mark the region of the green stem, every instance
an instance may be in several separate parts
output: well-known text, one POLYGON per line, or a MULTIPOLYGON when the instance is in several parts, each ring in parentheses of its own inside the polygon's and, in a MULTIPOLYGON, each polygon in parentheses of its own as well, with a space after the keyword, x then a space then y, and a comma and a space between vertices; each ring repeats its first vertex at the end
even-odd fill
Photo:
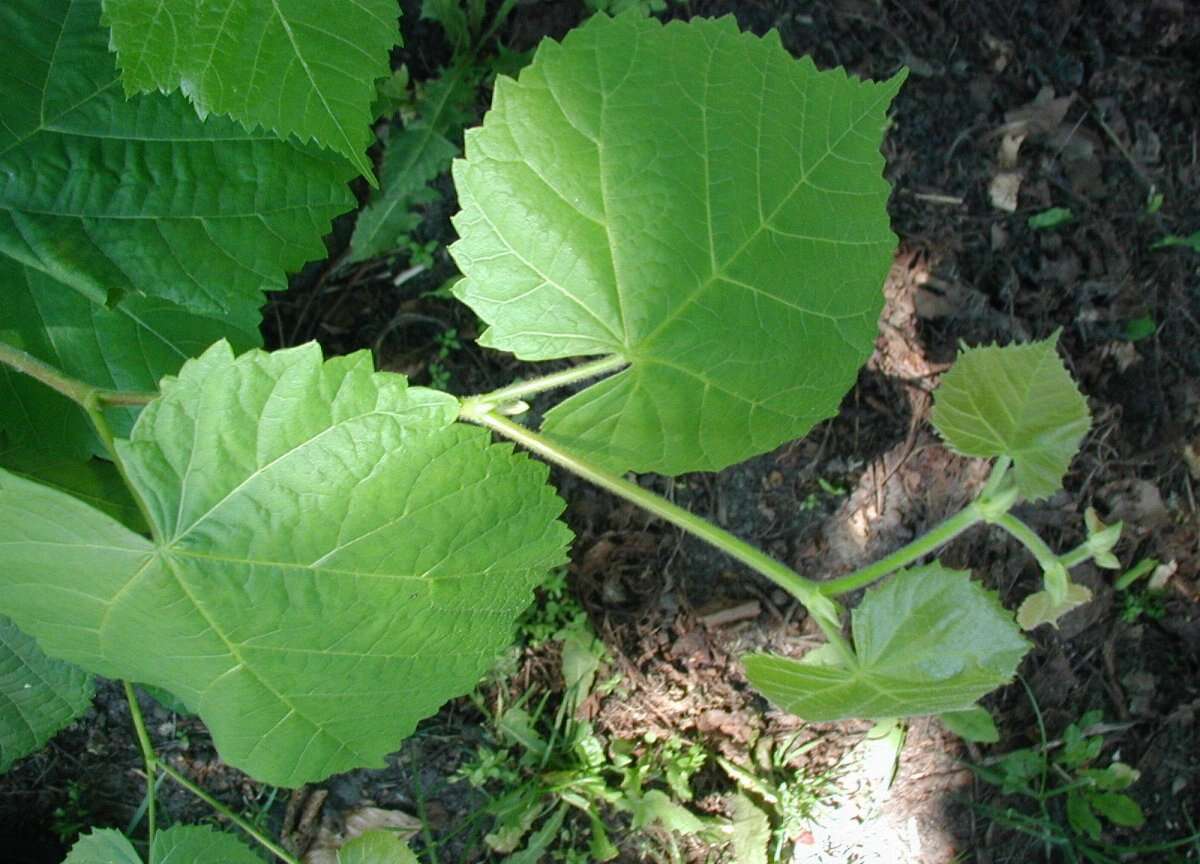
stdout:
POLYGON ((963 532, 984 520, 984 516, 979 507, 973 502, 964 509, 905 546, 867 566, 842 577, 821 583, 819 591, 826 596, 833 597, 865 587, 891 573, 908 565, 949 542, 963 532))
POLYGON ((1059 556, 1058 560, 1068 570, 1092 558, 1093 554, 1086 540, 1073 549, 1059 556))
POLYGON ((483 425, 577 475, 671 523, 726 553, 767 578, 797 598, 811 613, 829 640, 850 656, 852 652, 837 626, 829 601, 821 596, 819 584, 807 579, 739 538, 642 487, 563 449, 529 429, 507 418, 485 411, 472 411, 463 418, 483 425))
POLYGON ((103 411, 104 405, 140 405, 148 403, 158 395, 153 393, 115 391, 97 387, 66 375, 54 367, 19 349, 0 341, 0 365, 6 366, 31 377, 70 399, 80 406, 93 426, 105 449, 138 507, 145 522, 154 532, 154 523, 144 500, 132 483, 116 450, 113 434, 103 411))
POLYGON ((145 524, 149 528, 154 539, 160 539, 156 525, 149 508, 140 491, 132 482, 116 448, 114 436, 102 409, 98 392, 93 392, 87 396, 81 404, 125 486, 139 510, 145 524))
POLYGON ((158 764, 156 755, 148 734, 133 685, 127 681, 123 681, 124 692, 128 703, 134 728, 145 766, 147 791, 146 813, 148 842, 148 856, 150 864, 154 864, 154 847, 156 827, 156 769, 158 764))
POLYGON ((467 398, 464 402, 475 403, 480 407, 468 413, 486 413, 495 406, 515 401, 534 394, 561 387, 617 370, 629 364, 623 357, 614 355, 578 365, 555 373, 515 383, 491 392, 467 398))
POLYGON ((302 864, 298 859, 264 834, 259 829, 166 763, 162 762, 158 767, 175 782, 202 800, 215 810, 257 841, 261 845, 287 864, 302 864))
POLYGON ((961 511, 893 553, 845 576, 822 583, 819 589, 824 596, 833 597, 865 587, 929 554, 980 522, 993 520, 996 509, 1011 507, 1015 500, 1012 494, 1006 494, 1004 481, 1011 463, 1007 457, 1001 457, 994 465, 991 473, 979 495, 961 511))
POLYGON ((1032 553, 1043 570, 1048 570, 1056 564, 1062 563, 1053 551, 1032 528, 1011 513, 1007 513, 994 520, 995 524, 1006 530, 1032 553))
POLYGON ((101 388, 65 375, 61 371, 28 353, 0 341, 0 363, 37 380, 82 406, 90 398, 94 398, 100 403, 112 405, 143 405, 156 398, 157 394, 152 392, 120 391, 101 388))

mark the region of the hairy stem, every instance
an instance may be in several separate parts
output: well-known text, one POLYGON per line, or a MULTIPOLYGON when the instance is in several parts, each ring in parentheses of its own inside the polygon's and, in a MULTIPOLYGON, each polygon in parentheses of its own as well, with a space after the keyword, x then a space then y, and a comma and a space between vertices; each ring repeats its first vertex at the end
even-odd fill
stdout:
POLYGON ((964 509, 905 546, 871 564, 842 577, 821 583, 820 590, 824 595, 833 597, 865 587, 929 554, 983 520, 984 516, 973 502, 964 509))
POLYGON ((146 776, 146 811, 148 842, 148 857, 151 864, 155 864, 154 846, 156 827, 156 781, 157 757, 149 738, 134 688, 130 682, 122 681, 124 692, 128 703, 135 732, 144 761, 146 776))
POLYGON ((91 397, 103 404, 114 405, 141 405, 149 402, 156 397, 157 393, 133 391, 118 391, 97 387, 66 375, 56 368, 26 352, 0 341, 0 365, 6 366, 31 377, 82 406, 91 397))
POLYGON ((476 412, 465 418, 485 426, 579 476, 631 502, 721 550, 767 578, 797 598, 810 612, 829 640, 848 656, 852 654, 837 625, 835 612, 828 599, 822 597, 819 584, 807 579, 739 538, 648 490, 563 449, 529 429, 507 418, 488 412, 476 412))
MULTIPOLYGON (((1056 564, 1062 563, 1059 558, 1040 536, 1024 522, 1010 513, 1007 513, 995 520, 995 524, 1003 528, 1030 551, 1043 569, 1047 570, 1056 564)), ((1068 553, 1074 560, 1076 556, 1072 553, 1068 553)))
POLYGON ((168 764, 164 762, 159 764, 160 769, 175 782, 202 800, 224 817, 232 822, 270 852, 288 864, 302 864, 297 858, 260 831, 257 827, 222 803, 168 764))
POLYGON ((820 584, 821 593, 832 598, 865 587, 935 551, 978 523, 994 519, 993 509, 1005 507, 1002 499, 1007 499, 1009 508, 1016 500, 1010 495, 1003 495, 1005 477, 1012 461, 1003 456, 995 463, 987 481, 977 497, 961 511, 891 554, 847 575, 820 584))
POLYGON ((148 505, 137 488, 132 482, 115 446, 114 436, 102 409, 98 393, 94 392, 87 396, 81 404, 118 473, 155 540, 160 540, 156 523, 152 518, 148 505))
POLYGON ((518 443, 546 459, 623 498, 717 547, 768 578, 802 600, 816 593, 818 586, 739 538, 652 492, 624 478, 609 472, 574 454, 568 452, 529 429, 507 418, 488 413, 477 416, 477 422, 518 443))
POLYGON ((481 413, 486 413, 491 407, 518 400, 534 394, 561 387, 618 370, 627 365, 628 361, 619 356, 613 355, 579 365, 551 374, 515 383, 491 392, 468 398, 465 402, 479 404, 481 413))

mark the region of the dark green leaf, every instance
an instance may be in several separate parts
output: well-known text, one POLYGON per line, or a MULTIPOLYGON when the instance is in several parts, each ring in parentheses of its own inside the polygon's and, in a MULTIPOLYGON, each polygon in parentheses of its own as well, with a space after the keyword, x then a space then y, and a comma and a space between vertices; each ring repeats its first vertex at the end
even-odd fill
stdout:
POLYGON ((15 761, 37 750, 62 728, 83 714, 90 705, 94 692, 92 677, 73 665, 46 656, 32 638, 19 630, 12 621, 0 614, 0 773, 7 771, 15 761))
POLYGON ((183 91, 203 118, 210 113, 230 115, 251 132, 262 126, 283 139, 295 134, 301 141, 313 140, 345 156, 364 176, 373 174, 366 152, 371 140, 373 82, 389 72, 389 51, 399 40, 398 7, 394 0, 305 0, 296 3, 273 0, 223 0, 215 3, 192 0, 104 0, 104 18, 112 29, 111 45, 120 63, 125 94, 183 91))

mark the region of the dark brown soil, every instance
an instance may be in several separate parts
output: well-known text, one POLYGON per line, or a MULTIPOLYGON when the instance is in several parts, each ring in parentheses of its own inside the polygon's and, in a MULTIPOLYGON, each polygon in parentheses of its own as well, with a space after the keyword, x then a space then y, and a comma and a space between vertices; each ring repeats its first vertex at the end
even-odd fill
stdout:
MULTIPOLYGON (((915 826, 921 851, 896 849, 896 862, 1020 862, 1050 860, 1039 845, 989 823, 971 804, 1008 805, 961 764, 1040 742, 1035 704, 1051 740, 1087 709, 1100 709, 1110 724, 1105 753, 1133 765, 1143 776, 1130 790, 1149 817, 1145 829, 1110 836, 1126 845, 1186 836, 1200 825, 1200 529, 1200 255, 1185 248, 1154 248, 1157 239, 1200 230, 1200 10, 1189 0, 929 0, 693 0, 670 7, 671 16, 732 14, 751 31, 777 28, 790 51, 876 79, 910 68, 886 144, 894 231, 901 237, 876 354, 838 416, 799 441, 722 473, 643 482, 815 577, 836 576, 896 547, 955 510, 979 487, 984 466, 946 453, 928 427, 929 394, 959 343, 1010 342, 1061 333, 1060 348, 1089 401, 1095 422, 1062 494, 1020 512, 1058 550, 1080 542, 1086 506, 1126 525, 1117 553, 1127 567, 1149 556, 1175 565, 1158 618, 1123 619, 1127 597, 1112 590, 1112 574, 1084 567, 1076 574, 1097 596, 1056 630, 1043 627, 1016 683, 988 699, 1003 733, 1000 744, 968 750, 931 720, 914 723, 885 812, 890 822, 915 826), (1032 229, 1028 218, 1052 206, 1071 208, 1075 219, 1054 231, 1032 229), (1005 171, 1020 179, 1012 212, 993 203, 993 186, 1005 171), (1153 332, 1132 342, 1130 325, 1146 320, 1153 332)), ((827 767, 862 733, 863 724, 810 728, 773 710, 746 685, 736 656, 752 648, 796 649, 810 633, 801 612, 770 584, 705 546, 570 478, 558 477, 576 540, 570 583, 623 675, 624 692, 591 705, 597 729, 606 736, 637 737, 650 730, 702 740, 715 752, 740 759, 758 738, 796 732, 825 739, 809 756, 811 771, 827 767), (711 615, 733 609, 733 621, 715 624, 711 615)), ((60 861, 64 851, 46 840, 53 824, 67 837, 82 823, 125 827, 143 797, 137 753, 120 693, 103 689, 93 712, 0 782, 0 857, 14 861, 60 861)), ((477 331, 472 313, 452 301, 422 296, 454 273, 443 251, 433 267, 396 289, 387 266, 365 265, 346 273, 316 264, 268 309, 263 330, 275 346, 317 338, 332 352, 375 346, 382 365, 424 382, 435 337, 453 326, 466 346, 477 331)), ((481 740, 480 715, 463 700, 431 719, 382 772, 360 772, 324 783, 333 814, 367 803, 415 812, 419 799, 435 834, 458 823, 480 798, 447 778, 481 740)), ((152 707, 150 723, 169 758, 228 803, 278 829, 286 801, 220 765, 200 724, 152 707)), ((1024 550, 998 532, 978 529, 953 544, 944 558, 977 574, 1011 606, 1037 586, 1037 568, 1024 550)), ((582 4, 565 0, 519 5, 506 31, 512 48, 528 49, 543 35, 559 36, 582 18, 582 4)), ((465 346, 444 360, 456 392, 484 391, 509 381, 521 365, 465 346)), ((419 78, 447 59, 436 30, 407 12, 405 59, 419 78)), ((165 785, 163 808, 172 818, 202 820, 208 811, 165 785)), ((452 199, 432 206, 422 236, 447 242, 452 199)), ((466 833, 454 846, 471 862, 480 844, 466 833)), ((725 777, 705 774, 708 793, 730 788, 725 777)), ((1200 861, 1195 844, 1174 860, 1200 861)), ((1120 860, 1168 861, 1165 852, 1120 860)), ((344 246, 348 219, 332 241, 344 246)))

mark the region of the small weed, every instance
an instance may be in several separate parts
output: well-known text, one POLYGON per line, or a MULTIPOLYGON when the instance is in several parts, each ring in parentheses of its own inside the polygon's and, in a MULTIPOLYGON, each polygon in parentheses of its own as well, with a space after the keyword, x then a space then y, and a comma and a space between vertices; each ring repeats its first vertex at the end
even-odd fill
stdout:
POLYGON ((432 359, 426 364, 431 387, 440 390, 446 390, 450 384, 451 374, 445 363, 453 353, 462 349, 456 328, 446 328, 436 335, 432 359))
POLYGON ((822 797, 829 789, 832 777, 825 775, 813 775, 792 767, 794 761, 819 743, 817 739, 801 743, 795 734, 782 739, 762 738, 755 747, 752 764, 739 764, 722 757, 717 758, 718 763, 743 791, 745 799, 740 806, 756 809, 759 820, 765 817, 769 832, 760 830, 752 840, 741 841, 755 849, 736 850, 739 857, 752 857, 778 864, 791 860, 792 846, 811 824, 822 797), (766 857, 761 857, 765 847, 766 857))
MULTIPOLYGON (((693 834, 711 829, 715 840, 719 837, 715 826, 693 814, 683 803, 692 800, 691 779, 706 765, 707 755, 700 745, 674 738, 662 740, 648 734, 640 740, 604 740, 588 721, 577 718, 580 705, 591 693, 612 691, 620 678, 601 674, 608 659, 604 646, 593 634, 584 612, 567 593, 564 573, 557 573, 542 590, 541 602, 519 625, 520 639, 537 648, 551 641, 561 641, 563 688, 558 706, 552 706, 553 693, 528 689, 509 704, 509 693, 501 684, 494 706, 481 706, 489 716, 489 739, 456 775, 490 795, 486 810, 496 821, 484 841, 507 864, 532 864, 537 861, 572 862, 610 861, 620 853, 608 830, 614 814, 623 813, 634 829, 657 828, 668 848, 667 860, 672 860, 670 831, 693 834)), ((657 860, 657 853, 650 851, 646 860, 657 860)))
POLYGON ((1139 772, 1117 759, 1099 768, 1104 747, 1103 733, 1112 729, 1103 725, 1100 711, 1089 711, 1067 727, 1058 741, 1048 741, 1041 714, 1034 702, 1042 743, 1038 747, 1018 749, 971 768, 981 780, 998 788, 1000 794, 1017 800, 1003 808, 975 804, 976 808, 994 822, 1035 840, 1043 849, 1047 860, 1062 860, 1070 863, 1115 864, 1130 854, 1160 853, 1195 842, 1195 837, 1149 846, 1118 846, 1105 836, 1110 828, 1139 829, 1146 821, 1139 804, 1124 792, 1139 778, 1139 772))
POLYGON ((73 780, 67 782, 66 793, 67 798, 65 803, 55 808, 52 814, 51 829, 64 845, 70 845, 83 830, 91 824, 91 816, 84 802, 83 787, 81 783, 73 780))
POLYGON ((1161 620, 1165 616, 1166 610, 1163 598, 1160 594, 1146 590, 1123 592, 1122 601, 1121 619, 1127 623, 1133 623, 1144 617, 1153 621, 1161 620))

